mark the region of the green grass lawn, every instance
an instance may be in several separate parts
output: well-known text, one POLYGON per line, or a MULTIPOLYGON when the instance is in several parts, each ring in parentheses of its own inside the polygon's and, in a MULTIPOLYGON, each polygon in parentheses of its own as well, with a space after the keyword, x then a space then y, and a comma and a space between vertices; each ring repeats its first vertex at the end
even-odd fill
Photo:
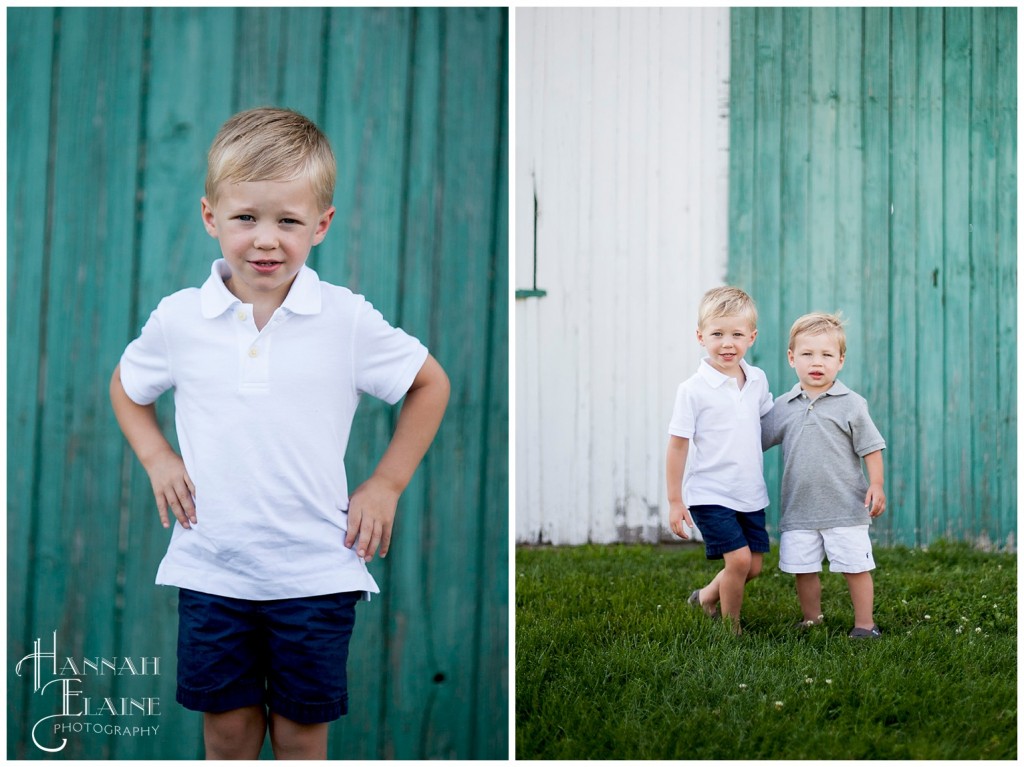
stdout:
POLYGON ((791 628, 800 615, 792 577, 777 570, 777 550, 767 555, 763 575, 746 586, 741 637, 686 604, 687 595, 713 577, 720 565, 705 561, 702 546, 676 545, 519 549, 516 554, 516 758, 527 759, 1016 759, 1017 676, 1016 555, 983 553, 961 545, 936 545, 929 550, 875 549, 876 620, 885 635, 879 640, 849 640, 853 616, 844 579, 838 574, 822 573, 825 625, 808 630, 791 628))

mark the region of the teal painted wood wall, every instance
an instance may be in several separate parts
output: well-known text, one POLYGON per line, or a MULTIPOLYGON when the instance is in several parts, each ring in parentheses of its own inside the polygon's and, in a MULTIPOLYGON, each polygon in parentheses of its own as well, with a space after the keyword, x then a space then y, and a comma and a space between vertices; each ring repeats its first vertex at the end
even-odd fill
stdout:
MULTIPOLYGON (((19 9, 8 12, 8 756, 45 757, 29 740, 34 723, 61 710, 54 688, 34 694, 30 677, 13 670, 39 637, 49 649, 56 630, 60 657, 160 657, 160 675, 86 675, 80 686, 96 708, 105 697, 159 697, 158 734, 125 736, 108 731, 71 733, 58 758, 194 758, 202 755, 200 717, 174 703, 176 591, 152 585, 168 537, 159 526, 146 476, 118 432, 106 395, 111 370, 161 295, 202 282, 219 250, 202 229, 199 214, 206 150, 220 124, 237 110, 268 103, 296 108, 317 121, 331 139, 339 161, 338 214, 328 238, 310 259, 323 278, 363 293, 390 319, 424 340, 451 376, 452 400, 438 439, 400 504, 392 554, 371 566, 384 594, 359 608, 350 666, 351 714, 332 727, 332 758, 505 758, 508 752, 507 217, 507 11, 503 9, 19 9)), ((349 477, 364 477, 384 449, 397 411, 372 401, 360 409, 349 452, 349 477)), ((154 719, 106 717, 92 717, 99 724, 153 725, 154 719)), ((172 432, 173 405, 168 396, 158 404, 161 421, 172 432)), ((44 745, 59 745, 59 736, 40 732, 44 745)))
MULTIPOLYGON (((1017 499, 1016 482, 1017 93, 1016 8, 841 9, 736 9, 732 10, 729 280, 750 290, 760 310, 759 335, 750 359, 767 371, 774 395, 787 390, 797 381, 785 358, 789 327, 797 316, 813 310, 842 311, 848 320, 848 355, 841 378, 865 396, 888 445, 885 453, 888 512, 874 524, 877 541, 920 546, 944 537, 1015 548, 1017 499)), ((766 465, 777 520, 780 459, 770 453, 766 465)))

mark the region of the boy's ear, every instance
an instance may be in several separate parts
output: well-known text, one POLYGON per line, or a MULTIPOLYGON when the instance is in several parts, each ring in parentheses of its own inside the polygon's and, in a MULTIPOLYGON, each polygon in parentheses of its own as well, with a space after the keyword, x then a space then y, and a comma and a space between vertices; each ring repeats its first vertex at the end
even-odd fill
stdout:
POLYGON ((336 208, 332 205, 321 215, 315 231, 313 244, 316 245, 320 244, 326 236, 336 211, 336 208))
POLYGON ((205 229, 212 238, 218 238, 213 209, 206 197, 201 197, 201 213, 205 229))
POLYGON ((794 355, 792 349, 787 349, 787 356, 789 363, 791 367, 795 366, 795 360, 794 355))

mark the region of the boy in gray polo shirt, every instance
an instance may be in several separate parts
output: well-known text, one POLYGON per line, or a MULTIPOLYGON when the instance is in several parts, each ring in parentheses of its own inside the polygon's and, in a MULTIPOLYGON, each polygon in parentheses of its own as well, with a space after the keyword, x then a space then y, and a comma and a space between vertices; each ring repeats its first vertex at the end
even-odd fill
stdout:
POLYGON ((796 575, 796 588, 803 615, 802 627, 822 623, 820 574, 824 555, 829 559, 830 571, 844 573, 854 606, 855 622, 850 638, 878 638, 881 634, 873 618, 874 589, 871 571, 875 567, 868 531, 871 519, 885 511, 882 451, 886 444, 871 419, 866 401, 835 378, 845 361, 846 341, 841 320, 835 315, 812 313, 799 318, 791 328, 788 358, 800 382, 775 400, 773 409, 762 418, 762 448, 782 444, 784 465, 780 530, 780 570, 796 575), (861 458, 867 470, 867 479, 861 466, 861 458))

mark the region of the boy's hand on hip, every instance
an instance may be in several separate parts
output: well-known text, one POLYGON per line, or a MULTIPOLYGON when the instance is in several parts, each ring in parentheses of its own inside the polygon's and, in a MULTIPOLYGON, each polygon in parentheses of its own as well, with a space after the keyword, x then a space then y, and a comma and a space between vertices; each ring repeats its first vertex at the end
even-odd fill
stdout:
POLYGON ((877 484, 870 485, 864 501, 865 506, 869 511, 869 516, 873 518, 879 516, 885 511, 886 503, 886 498, 882 486, 877 484))
POLYGON ((670 502, 670 527, 673 533, 687 541, 690 537, 686 532, 686 527, 692 528, 694 527, 692 519, 686 506, 681 502, 670 502))
POLYGON ((357 555, 365 562, 370 562, 378 549, 382 559, 387 555, 390 545, 393 523, 396 513, 399 494, 384 481, 372 477, 358 487, 351 497, 348 512, 348 529, 345 540, 345 546, 351 549, 358 539, 357 555))
POLYGON ((146 467, 152 486, 161 522, 164 528, 170 527, 168 508, 184 529, 191 529, 191 525, 197 523, 195 504, 195 486, 188 475, 181 457, 171 450, 148 462, 146 467))

